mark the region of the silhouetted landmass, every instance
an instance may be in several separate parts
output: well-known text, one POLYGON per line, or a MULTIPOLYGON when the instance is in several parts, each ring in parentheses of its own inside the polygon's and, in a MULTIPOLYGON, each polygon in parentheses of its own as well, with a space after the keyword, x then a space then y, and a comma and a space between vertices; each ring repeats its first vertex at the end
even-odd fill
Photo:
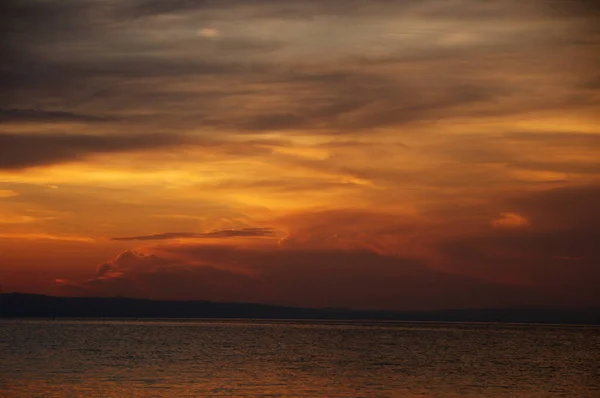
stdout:
POLYGON ((600 324, 600 309, 535 309, 521 308, 444 310, 430 311, 375 311, 340 309, 321 309, 279 306, 260 304, 199 301, 170 301, 124 298, 59 297, 16 293, 0 294, 0 318, 212 318, 291 319, 368 320, 455 322, 487 322, 534 323, 600 324))

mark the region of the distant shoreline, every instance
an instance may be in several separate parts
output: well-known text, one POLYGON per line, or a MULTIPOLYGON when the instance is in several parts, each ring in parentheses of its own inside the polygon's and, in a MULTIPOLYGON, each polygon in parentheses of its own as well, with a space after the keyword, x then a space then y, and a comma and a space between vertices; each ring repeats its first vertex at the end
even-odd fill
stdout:
POLYGON ((398 322, 431 323, 463 323, 486 324, 493 323, 510 324, 571 325, 575 326, 600 325, 600 309, 507 308, 458 309, 444 310, 415 311, 364 310, 290 307, 265 304, 198 301, 175 301, 123 298, 75 297, 61 297, 16 293, 2 293, 0 297, 0 319, 18 319, 129 320, 209 320, 232 321, 236 320, 317 322, 322 321, 345 322, 398 322))
POLYGON ((554 327, 569 328, 590 328, 595 329, 600 328, 600 323, 565 323, 503 322, 481 321, 435 321, 403 320, 361 319, 334 319, 262 318, 165 318, 147 317, 143 318, 125 317, 56 317, 52 318, 42 317, 0 317, 0 322, 9 321, 19 321, 37 323, 53 322, 62 323, 79 323, 100 324, 113 323, 134 324, 138 323, 191 324, 224 324, 241 325, 245 324, 258 325, 313 325, 336 326, 351 326, 364 327, 422 326, 441 327, 445 326, 484 327, 521 327, 525 328, 530 327, 550 328, 554 327))

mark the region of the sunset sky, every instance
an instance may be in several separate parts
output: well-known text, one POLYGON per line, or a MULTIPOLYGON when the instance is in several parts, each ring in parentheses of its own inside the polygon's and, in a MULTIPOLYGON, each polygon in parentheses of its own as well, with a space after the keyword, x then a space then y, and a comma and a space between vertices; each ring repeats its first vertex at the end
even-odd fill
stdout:
POLYGON ((309 306, 396 309, 521 306, 600 306, 600 6, 593 0, 280 0, 1 0, 0 5, 0 283, 4 292, 13 291, 76 296, 121 296, 166 299, 205 299, 309 306))

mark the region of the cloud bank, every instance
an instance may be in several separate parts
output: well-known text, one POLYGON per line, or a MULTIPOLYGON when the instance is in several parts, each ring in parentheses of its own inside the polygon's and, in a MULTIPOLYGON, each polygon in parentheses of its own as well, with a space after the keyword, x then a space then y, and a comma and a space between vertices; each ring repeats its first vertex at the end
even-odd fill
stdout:
POLYGON ((77 1, 4 0, 0 5, 0 210, 4 237, 15 261, 0 267, 0 277, 10 281, 21 268, 30 274, 40 265, 28 257, 33 251, 46 254, 45 270, 63 280, 63 291, 91 294, 243 300, 310 305, 394 308, 548 304, 568 306, 597 305, 598 264, 599 108, 600 9, 592 0, 484 1, 191 0, 77 1), (42 237, 85 237, 93 242, 67 249, 49 248, 42 237))

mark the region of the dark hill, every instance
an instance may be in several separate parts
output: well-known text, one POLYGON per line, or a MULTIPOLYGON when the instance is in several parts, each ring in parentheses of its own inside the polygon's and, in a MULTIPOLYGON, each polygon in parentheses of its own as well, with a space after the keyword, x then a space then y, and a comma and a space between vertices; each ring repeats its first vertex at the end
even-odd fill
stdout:
POLYGON ((374 320, 453 322, 500 322, 535 323, 600 324, 600 309, 538 309, 516 308, 492 309, 471 309, 424 311, 372 311, 341 309, 318 309, 280 306, 260 304, 199 301, 169 301, 123 298, 57 297, 29 294, 12 293, 0 295, 0 318, 58 318, 62 317, 73 318, 216 318, 297 319, 374 320))

